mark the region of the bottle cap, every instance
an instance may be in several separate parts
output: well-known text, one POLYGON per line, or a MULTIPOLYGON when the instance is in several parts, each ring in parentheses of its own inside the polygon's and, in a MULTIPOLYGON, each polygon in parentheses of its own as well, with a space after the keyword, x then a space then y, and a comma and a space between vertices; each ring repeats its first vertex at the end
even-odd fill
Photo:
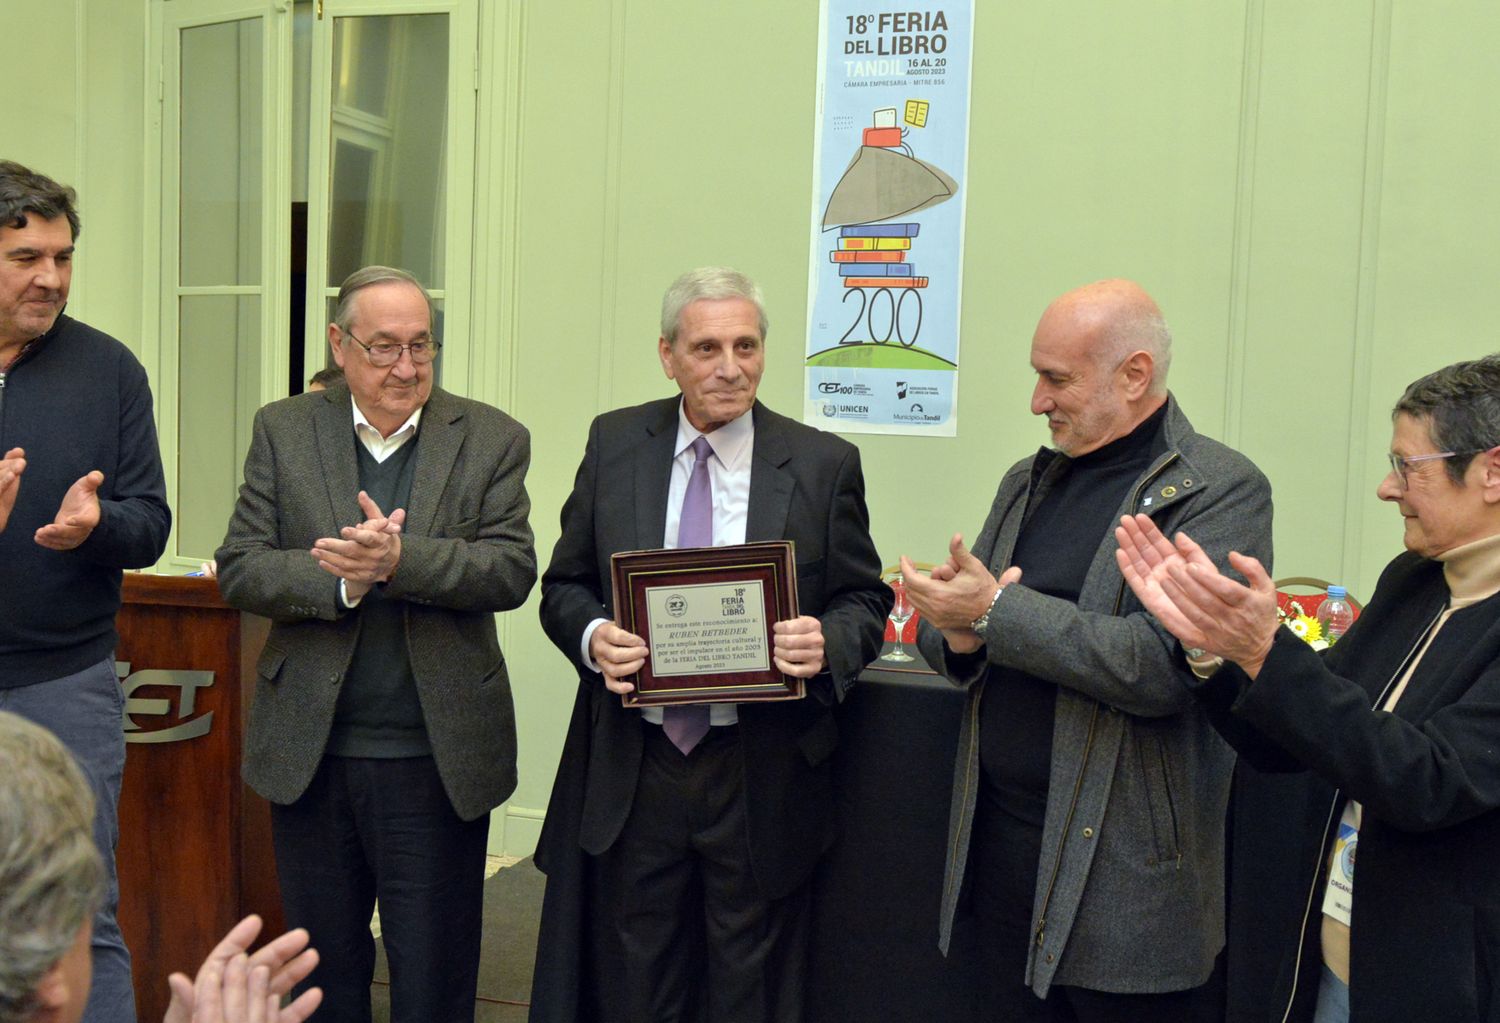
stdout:
POLYGON ((1347 592, 1345 587, 1336 585, 1330 585, 1327 589, 1327 596, 1332 599, 1342 600, 1346 598, 1347 592))

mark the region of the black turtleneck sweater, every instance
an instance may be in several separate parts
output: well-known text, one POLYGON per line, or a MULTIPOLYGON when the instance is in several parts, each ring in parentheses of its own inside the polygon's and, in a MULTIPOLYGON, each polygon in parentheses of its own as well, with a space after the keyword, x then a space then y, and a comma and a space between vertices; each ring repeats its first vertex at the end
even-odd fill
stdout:
MULTIPOLYGON (((1074 459, 1066 459, 1060 475, 1027 512, 1010 561, 1023 571, 1022 584, 1033 590, 1076 603, 1103 537, 1110 536, 1130 487, 1165 450, 1165 404, 1129 434, 1074 459)), ((1038 828, 1043 825, 1048 794, 1056 695, 1056 684, 1018 670, 993 668, 982 700, 979 736, 984 802, 1038 828)))

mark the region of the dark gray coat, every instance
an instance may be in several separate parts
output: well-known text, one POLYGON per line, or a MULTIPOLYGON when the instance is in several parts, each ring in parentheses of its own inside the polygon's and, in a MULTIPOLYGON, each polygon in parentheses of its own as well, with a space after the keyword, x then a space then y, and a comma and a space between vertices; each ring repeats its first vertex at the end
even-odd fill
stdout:
MULTIPOLYGON (((400 564, 385 593, 403 601, 410 661, 436 765, 454 809, 464 819, 475 819, 506 799, 516 785, 516 733, 510 684, 496 636, 494 614, 522 604, 537 576, 524 479, 529 463, 529 433, 514 419, 490 406, 434 389, 423 411, 400 564)), ((274 620, 260 663, 244 751, 244 777, 254 789, 275 803, 291 803, 303 793, 322 759, 342 682, 357 640, 358 615, 341 607, 337 579, 319 567, 308 552, 314 541, 360 521, 358 467, 349 390, 341 386, 272 403, 257 413, 240 495, 218 556, 220 589, 229 604, 274 620)))
MULTIPOLYGON (((1136 601, 1116 566, 1113 531, 1101 539, 1076 605, 1017 584, 1006 588, 990 614, 986 647, 977 655, 952 655, 938 631, 923 623, 918 640, 928 662, 970 692, 957 758, 939 944, 946 950, 965 872, 980 773, 977 725, 990 662, 1058 683, 1050 779, 1026 980, 1043 997, 1054 982, 1106 991, 1142 993, 1182 990, 1205 982, 1224 939, 1224 820, 1234 756, 1210 725, 1185 684, 1191 679, 1177 643, 1136 601)), ((1256 557, 1270 569, 1272 492, 1263 474, 1241 454, 1196 433, 1171 397, 1164 428, 1168 450, 1135 482, 1118 514, 1145 512, 1170 536, 1183 529, 1222 567, 1231 548, 1256 557)), ((1027 509, 1054 483, 1066 461, 1046 448, 1007 471, 973 550, 997 577, 1008 564, 1027 509)))

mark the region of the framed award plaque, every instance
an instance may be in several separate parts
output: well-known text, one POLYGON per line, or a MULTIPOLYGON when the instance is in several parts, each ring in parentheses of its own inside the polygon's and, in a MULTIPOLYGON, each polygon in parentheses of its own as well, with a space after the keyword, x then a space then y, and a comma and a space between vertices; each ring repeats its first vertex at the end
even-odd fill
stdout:
POLYGON ((772 658, 774 623, 799 616, 793 542, 773 541, 720 547, 669 549, 615 553, 611 559, 614 605, 619 626, 645 640, 649 653, 641 670, 626 679, 637 687, 622 698, 626 706, 797 699, 804 695, 804 680, 785 675, 777 669, 772 658))

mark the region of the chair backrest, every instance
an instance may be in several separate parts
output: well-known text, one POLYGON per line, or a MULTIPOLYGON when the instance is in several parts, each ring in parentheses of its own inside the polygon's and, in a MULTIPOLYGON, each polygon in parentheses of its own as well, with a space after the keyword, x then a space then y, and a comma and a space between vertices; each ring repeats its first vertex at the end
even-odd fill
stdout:
MULTIPOLYGON (((1281 618, 1287 618, 1302 615, 1314 618, 1318 606, 1325 597, 1329 582, 1312 577, 1285 577, 1274 581, 1277 592, 1278 611, 1281 618)), ((1362 612, 1362 603, 1350 593, 1346 598, 1353 611, 1353 617, 1356 621, 1362 612)))

